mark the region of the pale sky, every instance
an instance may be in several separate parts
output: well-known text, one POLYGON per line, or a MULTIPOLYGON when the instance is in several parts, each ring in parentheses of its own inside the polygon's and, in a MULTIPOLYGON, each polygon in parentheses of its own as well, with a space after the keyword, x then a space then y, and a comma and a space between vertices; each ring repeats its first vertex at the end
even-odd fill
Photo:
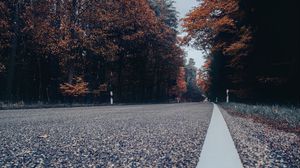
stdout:
MULTIPOLYGON (((195 0, 175 0, 175 8, 176 6, 178 13, 179 11, 179 19, 183 18, 191 9, 199 4, 200 3, 195 0)), ((184 48, 187 53, 188 57, 187 59, 191 58, 195 58, 194 59, 196 63, 196 67, 200 68, 203 64, 204 63, 203 54, 202 52, 191 47, 184 47, 184 48)))

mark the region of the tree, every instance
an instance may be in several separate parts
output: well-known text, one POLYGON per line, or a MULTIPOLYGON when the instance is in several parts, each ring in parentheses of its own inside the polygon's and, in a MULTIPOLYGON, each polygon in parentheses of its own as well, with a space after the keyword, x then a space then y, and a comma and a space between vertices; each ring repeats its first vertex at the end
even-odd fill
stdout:
POLYGON ((205 95, 208 95, 209 91, 210 83, 211 81, 207 71, 204 71, 200 69, 198 72, 197 83, 198 86, 205 95))
POLYGON ((184 67, 180 67, 179 70, 176 82, 176 86, 173 87, 171 93, 172 95, 178 97, 176 98, 182 99, 182 95, 187 91, 185 77, 185 71, 184 67))
POLYGON ((77 97, 81 96, 85 96, 88 92, 88 83, 83 81, 82 77, 77 77, 73 80, 75 80, 75 83, 73 84, 65 83, 60 85, 60 89, 65 96, 77 97))
POLYGON ((247 76, 248 72, 246 66, 248 56, 251 52, 252 32, 251 27, 244 23, 243 22, 243 14, 240 10, 239 1, 237 0, 211 1, 205 0, 185 18, 183 26, 188 34, 184 39, 184 43, 187 43, 193 40, 193 45, 197 48, 206 50, 208 54, 206 58, 215 64, 206 64, 206 66, 216 65, 217 70, 212 67, 207 67, 206 70, 210 71, 208 74, 211 81, 206 83, 212 85, 216 82, 212 81, 222 82, 222 87, 217 89, 220 85, 205 87, 210 89, 211 95, 218 97, 225 97, 225 87, 235 89, 235 94, 242 99, 245 94, 249 96, 250 90, 246 85, 250 82, 247 76), (239 71, 239 73, 230 74, 231 71, 239 71), (219 72, 223 73, 221 76, 219 72), (218 57, 220 58, 213 58, 218 57))
POLYGON ((139 101, 145 101, 163 99, 167 98, 169 88, 172 87, 171 81, 176 79, 178 68, 182 63, 181 49, 177 45, 176 32, 161 20, 159 16, 151 9, 147 1, 142 0, 138 1, 123 1, 120 4, 120 18, 115 22, 116 28, 117 41, 120 51, 117 55, 117 70, 116 74, 117 78, 117 93, 118 97, 121 101, 130 97, 131 97, 139 101), (139 6, 139 8, 135 8, 135 6, 139 6), (127 89, 127 93, 123 91, 127 89))
POLYGON ((187 91, 186 92, 184 95, 185 99, 189 101, 200 101, 202 98, 202 94, 200 88, 197 84, 197 71, 198 71, 196 67, 195 66, 195 62, 193 58, 190 58, 188 62, 185 66, 185 79, 187 87, 187 91))
POLYGON ((177 18, 178 12, 177 12, 175 7, 174 6, 174 0, 149 0, 151 8, 155 11, 156 16, 166 25, 174 30, 176 30, 178 26, 178 20, 177 18))
POLYGON ((9 40, 11 36, 9 17, 9 13, 7 5, 3 2, 1 0, 0 5, 0 75, 4 70, 5 72, 6 67, 4 63, 5 62, 7 61, 7 58, 5 58, 4 53, 6 48, 9 47, 10 42, 9 40))
POLYGON ((85 1, 80 3, 77 1, 70 1, 66 2, 59 0, 53 0, 46 3, 37 1, 30 5, 26 16, 27 26, 28 27, 27 32, 33 34, 35 41, 40 45, 40 54, 54 58, 59 62, 61 72, 65 75, 57 82, 62 82, 66 81, 71 85, 74 81, 74 76, 86 76, 90 81, 91 87, 97 87, 101 83, 107 82, 105 75, 107 73, 104 69, 104 65, 108 60, 112 60, 116 53, 117 47, 113 42, 115 40, 110 30, 112 29, 111 21, 115 20, 116 16, 113 13, 103 12, 103 8, 111 11, 112 2, 105 3, 98 1, 85 1), (87 73, 88 68, 90 70, 91 74, 87 73), (111 25, 109 28, 105 26, 111 25))
MULTIPOLYGON (((155 8, 161 13, 156 13, 147 0, 133 0, 117 1, 113 0, 103 1, 72 0, 68 1, 59 0, 37 1, 27 0, 23 1, 11 1, 8 5, 8 21, 17 20, 16 24, 11 26, 12 35, 9 39, 10 47, 4 51, 12 55, 9 60, 4 60, 5 65, 8 65, 3 77, 7 84, 0 83, 1 88, 9 88, 9 94, 13 97, 12 101, 22 100, 27 101, 55 101, 64 100, 63 97, 75 92, 77 83, 87 83, 86 88, 90 91, 98 90, 100 85, 108 85, 109 90, 113 90, 115 94, 115 100, 119 102, 126 101, 166 101, 169 97, 169 89, 176 85, 176 81, 180 66, 183 66, 183 52, 178 44, 176 28, 177 24, 176 12, 171 1, 160 1, 155 8), (81 77, 84 81, 78 82, 76 77, 81 77)), ((94 98, 89 94, 84 94, 87 99, 106 101, 107 93, 96 94, 102 98, 94 98)))
POLYGON ((198 7, 191 11, 184 20, 183 26, 188 34, 183 41, 184 44, 192 43, 195 48, 206 50, 207 54, 207 63, 202 69, 202 75, 204 80, 208 82, 200 81, 203 88, 207 89, 207 93, 211 98, 220 97, 225 97, 225 92, 226 88, 230 89, 231 94, 236 100, 269 102, 274 101, 291 101, 296 102, 300 100, 299 95, 293 93, 299 90, 298 84, 294 79, 299 73, 299 50, 295 50, 299 45, 299 40, 295 37, 299 37, 299 21, 299 11, 295 9, 296 1, 291 0, 283 5, 270 3, 269 1, 234 0, 214 1, 205 0, 200 3, 198 7), (221 81, 222 85, 218 85, 221 81))

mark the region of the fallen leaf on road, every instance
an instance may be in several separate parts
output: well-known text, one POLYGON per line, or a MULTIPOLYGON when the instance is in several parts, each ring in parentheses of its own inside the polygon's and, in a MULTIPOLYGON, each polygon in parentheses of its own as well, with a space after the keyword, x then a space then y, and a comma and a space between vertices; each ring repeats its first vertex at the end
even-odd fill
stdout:
POLYGON ((44 135, 37 136, 40 138, 44 138, 44 139, 48 138, 48 134, 44 134, 44 135))

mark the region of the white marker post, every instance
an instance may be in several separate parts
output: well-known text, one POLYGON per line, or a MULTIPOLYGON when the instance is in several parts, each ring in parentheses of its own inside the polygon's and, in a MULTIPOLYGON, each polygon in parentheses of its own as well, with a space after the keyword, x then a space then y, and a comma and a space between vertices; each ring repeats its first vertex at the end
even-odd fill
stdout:
POLYGON ((110 91, 110 104, 113 105, 113 91, 110 91))
POLYGON ((226 90, 227 97, 226 98, 226 102, 229 103, 229 89, 226 90))

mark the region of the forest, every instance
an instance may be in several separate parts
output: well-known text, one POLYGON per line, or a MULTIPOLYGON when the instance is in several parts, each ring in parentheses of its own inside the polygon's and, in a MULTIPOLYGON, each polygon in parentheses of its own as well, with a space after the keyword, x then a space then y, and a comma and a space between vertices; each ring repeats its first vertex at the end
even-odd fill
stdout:
POLYGON ((45 1, 35 0, 0 0, 0 102, 48 102, 52 103, 77 101, 82 102, 107 102, 109 98, 109 92, 112 91, 116 102, 164 102, 173 101, 179 98, 185 101, 201 101, 205 95, 210 100, 225 101, 227 88, 232 101, 269 103, 274 102, 300 103, 300 82, 299 27, 300 16, 296 0, 290 0, 282 2, 251 0, 200 0, 199 5, 190 11, 183 20, 178 19, 173 0, 49 0, 45 1), (186 45, 191 45, 205 53, 205 64, 198 70, 193 59, 187 60, 185 52, 182 48, 186 45), (178 27, 180 22, 186 35, 182 39, 178 27))
POLYGON ((217 98, 225 102, 226 92, 228 88, 231 100, 236 101, 258 103, 286 103, 299 104, 300 100, 299 79, 300 75, 299 30, 300 15, 297 0, 278 1, 264 0, 201 0, 199 6, 192 10, 183 21, 184 30, 188 35, 182 40, 182 44, 191 45, 206 52, 205 63, 199 72, 199 78, 198 83, 207 96, 213 101, 217 98))
MULTIPOLYGON (((25 101, 29 103, 38 101, 51 103, 77 101, 84 102, 107 102, 109 98, 109 92, 113 91, 115 102, 156 102, 167 101, 176 97, 182 97, 187 90, 184 60, 186 55, 179 45, 177 26, 178 22, 177 13, 172 0, 108 0, 104 1, 92 0, 49 0, 45 1, 35 0, 0 0, 0 7, 0 57, 0 101, 11 102, 25 101)), ((198 99, 200 92, 196 84, 196 69, 192 66, 193 84, 198 89, 198 99)))

